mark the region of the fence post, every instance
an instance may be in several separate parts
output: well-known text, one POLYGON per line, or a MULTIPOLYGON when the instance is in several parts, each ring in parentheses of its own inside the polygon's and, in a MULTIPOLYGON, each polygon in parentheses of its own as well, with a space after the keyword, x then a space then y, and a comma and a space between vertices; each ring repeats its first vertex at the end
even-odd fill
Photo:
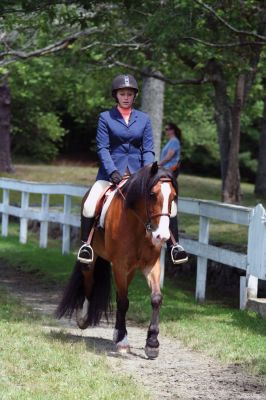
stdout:
POLYGON ((247 260, 248 263, 247 268, 245 280, 245 285, 240 286, 240 309, 246 309, 247 300, 250 298, 257 298, 258 286, 258 278, 264 279, 262 268, 265 251, 265 230, 263 222, 263 218, 265 217, 265 211, 261 204, 260 204, 253 208, 250 214, 250 219, 248 233, 247 260))
POLYGON ((258 278, 252 275, 248 274, 245 275, 247 276, 241 276, 240 279, 240 309, 243 310, 245 309, 247 304, 247 300, 253 298, 257 298, 258 288, 258 278))
MULTIPOLYGON (((43 219, 40 224, 40 232, 39 247, 44 248, 48 247, 47 246, 48 238, 48 221, 44 221, 43 219)), ((46 214, 48 213, 49 207, 49 194, 42 194, 41 212, 43 216, 42 218, 44 219, 46 214)))
POLYGON ((242 311, 243 310, 246 308, 247 300, 247 280, 246 276, 240 276, 240 302, 239 307, 242 311))
MULTIPOLYGON (((205 300, 206 285, 207 271, 207 258, 198 255, 197 260, 197 266, 196 289, 196 296, 195 296, 197 301, 202 302, 205 300)), ((199 233, 199 242, 201 243, 208 244, 209 240, 209 219, 206 217, 200 216, 199 233)))
POLYGON ((28 209, 29 201, 29 193, 27 192, 22 192, 21 195, 21 209, 20 228, 20 243, 26 244, 27 240, 28 220, 27 218, 23 217, 24 211, 26 211, 28 209))
MULTIPOLYGON (((9 217, 8 212, 4 213, 6 212, 3 209, 2 218, 2 236, 8 237, 8 231, 9 217)), ((9 203, 9 189, 3 189, 3 208, 8 207, 9 203)))
MULTIPOLYGON (((69 253, 70 249, 70 225, 66 223, 64 223, 63 225, 63 229, 62 248, 62 253, 64 254, 69 253)), ((66 220, 70 217, 71 209, 71 196, 67 195, 65 195, 64 198, 64 221, 68 221, 66 220)))

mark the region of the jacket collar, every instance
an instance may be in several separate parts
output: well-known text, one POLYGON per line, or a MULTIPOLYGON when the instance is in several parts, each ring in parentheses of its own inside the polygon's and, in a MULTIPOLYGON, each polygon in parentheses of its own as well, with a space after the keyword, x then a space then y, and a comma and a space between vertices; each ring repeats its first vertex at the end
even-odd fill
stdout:
POLYGON ((132 125, 136 121, 137 117, 137 112, 133 107, 131 114, 129 122, 129 124, 127 125, 123 117, 119 111, 118 111, 117 107, 115 107, 111 109, 111 113, 114 118, 119 122, 128 127, 132 125))

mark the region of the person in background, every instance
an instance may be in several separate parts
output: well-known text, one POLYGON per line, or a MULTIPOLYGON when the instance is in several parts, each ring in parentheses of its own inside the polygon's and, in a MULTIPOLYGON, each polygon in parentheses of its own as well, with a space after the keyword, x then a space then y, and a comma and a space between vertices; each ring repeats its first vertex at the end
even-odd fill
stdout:
MULTIPOLYGON (((174 122, 170 122, 166 124, 165 131, 168 140, 161 152, 160 162, 159 165, 172 170, 174 176, 177 178, 179 174, 180 168, 181 142, 181 131, 174 122)), ((179 238, 178 225, 177 216, 170 218, 170 230, 177 243, 177 246, 173 246, 172 240, 169 239, 167 242, 167 248, 171 253, 171 257, 174 264, 185 263, 188 259, 187 253, 179 243, 178 244, 179 238)))
POLYGON ((160 163, 163 166, 172 170, 175 177, 177 178, 179 174, 180 168, 181 143, 182 134, 180 129, 175 123, 170 122, 166 124, 165 131, 166 136, 168 140, 161 152, 160 163))

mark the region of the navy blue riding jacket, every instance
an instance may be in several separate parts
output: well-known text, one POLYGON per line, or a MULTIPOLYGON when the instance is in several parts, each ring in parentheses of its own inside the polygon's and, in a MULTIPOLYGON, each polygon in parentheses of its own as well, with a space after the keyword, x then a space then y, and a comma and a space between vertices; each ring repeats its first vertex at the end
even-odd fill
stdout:
POLYGON ((134 173, 142 167, 153 162, 154 160, 153 136, 151 123, 147 114, 143 112, 133 109, 127 125, 118 109, 115 107, 110 110, 101 113, 99 119, 96 139, 97 151, 101 164, 97 175, 96 180, 109 180, 110 175, 116 170, 123 176, 127 169, 130 173, 134 173))

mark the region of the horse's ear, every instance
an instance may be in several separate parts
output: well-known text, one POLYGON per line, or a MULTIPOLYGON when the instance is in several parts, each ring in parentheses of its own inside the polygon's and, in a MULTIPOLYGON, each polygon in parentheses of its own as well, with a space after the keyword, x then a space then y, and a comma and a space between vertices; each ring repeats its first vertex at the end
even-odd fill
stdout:
POLYGON ((156 160, 152 165, 151 168, 151 175, 155 175, 158 171, 158 164, 156 160))

